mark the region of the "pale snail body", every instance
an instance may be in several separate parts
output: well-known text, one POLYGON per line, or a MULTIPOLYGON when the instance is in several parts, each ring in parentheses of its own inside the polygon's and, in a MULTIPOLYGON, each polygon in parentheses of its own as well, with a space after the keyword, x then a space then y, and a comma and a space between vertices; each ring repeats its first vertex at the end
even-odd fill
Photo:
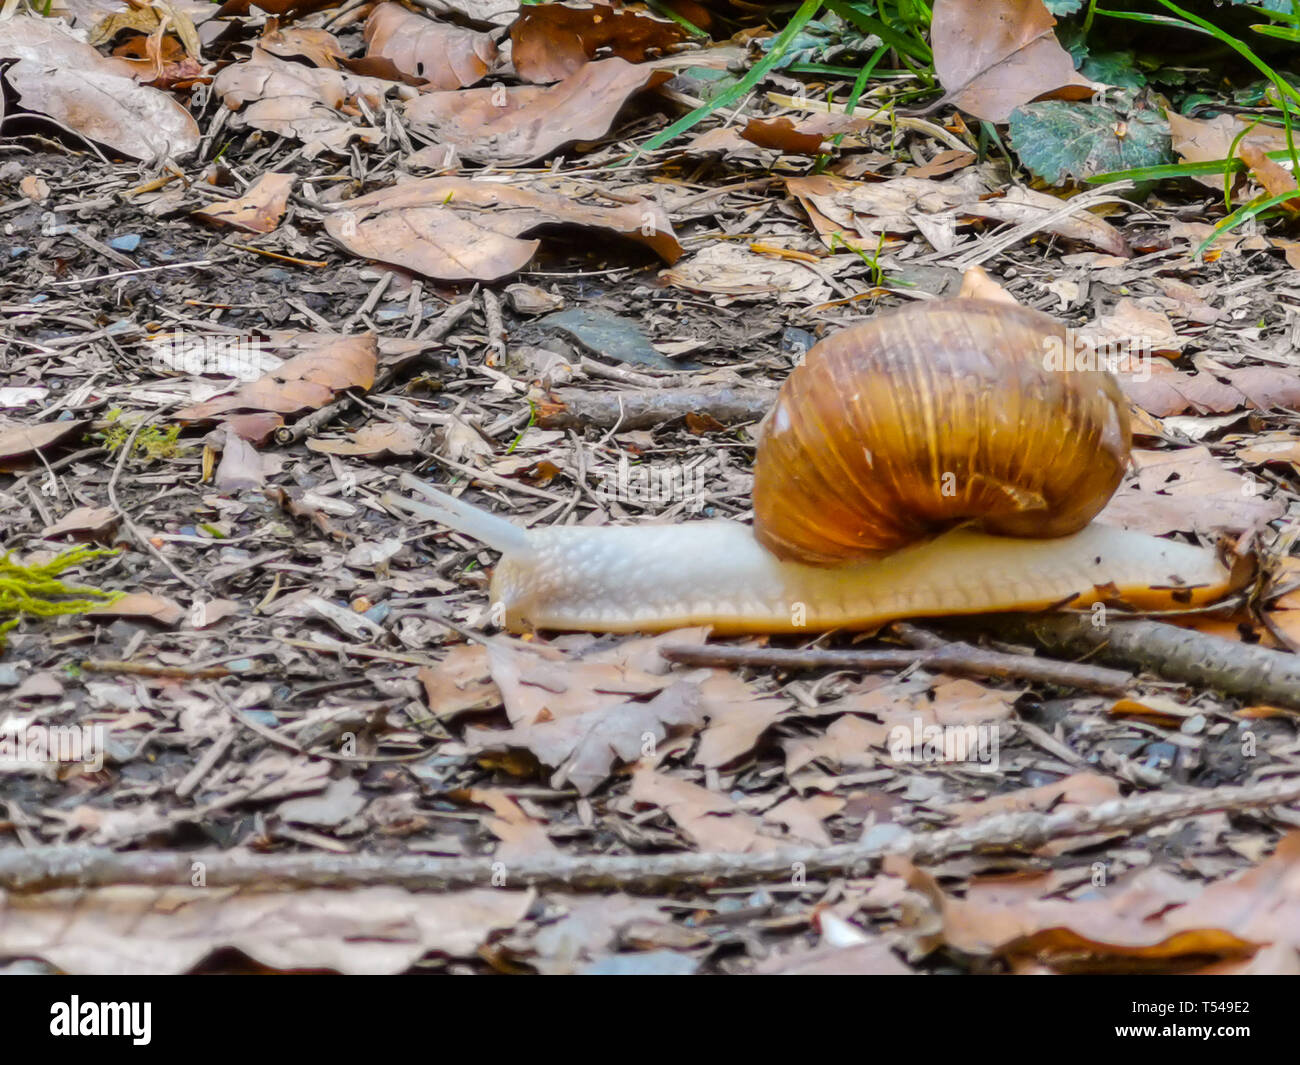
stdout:
POLYGON ((563 526, 526 530, 405 474, 400 481, 429 502, 385 495, 390 506, 449 526, 502 552, 490 585, 497 621, 512 631, 546 629, 609 632, 655 631, 709 624, 719 633, 782 633, 868 628, 907 617, 1040 609, 1064 603, 1077 607, 1113 598, 1143 609, 1179 609, 1214 600, 1231 587, 1230 574, 1212 551, 1087 521, 1103 507, 1124 472, 1128 443, 1122 396, 1108 375, 1056 378, 1042 372, 1024 346, 1065 332, 1046 315, 979 301, 953 301, 875 320, 817 346, 787 383, 760 437, 755 492, 756 528, 727 520, 616 527, 563 526), (922 334, 931 326, 960 364, 939 362, 937 371, 918 356, 922 334), (866 474, 849 467, 863 437, 871 441, 866 474), (934 488, 954 473, 971 488, 955 495, 934 488), (1013 538, 956 526, 974 522, 1019 534, 1013 538), (888 506, 874 506, 871 478, 879 476, 888 506), (979 393, 997 386, 997 359, 1008 364, 999 396, 979 393), (1032 446, 1021 454, 1012 434, 1020 424, 1032 446), (843 506, 845 495, 867 500, 866 513, 843 506), (950 382, 955 375, 976 388, 970 399, 950 382), (963 417, 985 419, 974 429, 949 424, 963 417), (914 511, 899 512, 903 495, 919 500, 914 511), (1014 355, 999 356, 1009 337, 1017 344, 1014 355), (827 367, 854 380, 827 379, 827 367), (843 440, 841 421, 856 434, 843 440))

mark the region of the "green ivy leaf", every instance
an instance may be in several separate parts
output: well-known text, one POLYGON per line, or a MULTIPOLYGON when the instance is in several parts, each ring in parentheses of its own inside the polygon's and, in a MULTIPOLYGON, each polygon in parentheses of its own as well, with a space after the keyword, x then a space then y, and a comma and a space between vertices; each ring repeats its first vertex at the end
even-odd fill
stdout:
POLYGON ((1070 179, 1080 182, 1095 174, 1173 162, 1168 123, 1163 116, 1150 108, 1122 110, 1107 105, 1049 100, 1025 105, 1010 114, 1010 139, 1022 163, 1036 176, 1056 186, 1070 179))
POLYGON ((1109 85, 1132 89, 1140 89, 1146 84, 1147 78, 1137 69, 1135 56, 1132 51, 1114 51, 1088 55, 1079 68, 1081 74, 1094 81, 1109 85))

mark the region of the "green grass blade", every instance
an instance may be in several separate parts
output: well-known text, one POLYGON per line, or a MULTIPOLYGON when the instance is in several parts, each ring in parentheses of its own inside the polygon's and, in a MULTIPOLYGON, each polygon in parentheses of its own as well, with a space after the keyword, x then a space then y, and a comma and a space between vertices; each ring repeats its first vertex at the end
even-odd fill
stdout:
POLYGON ((711 102, 690 112, 636 149, 629 158, 642 153, 656 150, 719 109, 738 101, 764 77, 780 59, 796 36, 821 8, 823 0, 803 0, 797 11, 773 43, 771 50, 751 68, 737 84, 726 90, 711 102))
POLYGON ((1293 189, 1269 198, 1244 205, 1217 224, 1212 234, 1201 243, 1194 253, 1193 258, 1197 258, 1220 236, 1243 222, 1255 217, 1261 213, 1288 200, 1300 198, 1300 190, 1293 189))
POLYGON ((876 35, 900 53, 905 54, 929 67, 933 65, 933 54, 929 46, 917 39, 901 33, 885 22, 867 15, 850 6, 845 0, 826 0, 826 6, 837 15, 863 32, 876 35))
POLYGON ((1249 27, 1254 31, 1262 35, 1281 39, 1292 42, 1300 41, 1300 27, 1289 26, 1284 27, 1256 24, 1249 27))

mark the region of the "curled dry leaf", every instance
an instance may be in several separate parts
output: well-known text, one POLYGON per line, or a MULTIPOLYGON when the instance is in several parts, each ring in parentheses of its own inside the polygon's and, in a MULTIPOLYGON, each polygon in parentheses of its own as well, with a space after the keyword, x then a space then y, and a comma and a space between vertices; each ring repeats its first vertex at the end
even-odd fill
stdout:
POLYGON ((782 303, 794 303, 804 306, 821 302, 831 297, 831 288, 818 270, 834 275, 834 258, 827 258, 816 270, 802 262, 758 254, 746 247, 727 242, 718 242, 707 246, 675 266, 661 272, 660 277, 678 287, 723 296, 743 297, 768 296, 782 303))
POLYGON ((821 153, 824 138, 818 133, 801 132, 789 117, 780 117, 772 120, 750 119, 740 134, 743 139, 761 147, 775 149, 787 154, 797 154, 815 157, 821 153))
POLYGON ((881 182, 863 182, 827 175, 792 178, 786 180, 787 190, 803 204, 819 234, 829 244, 834 233, 840 232, 843 236, 874 240, 882 233, 910 233, 917 230, 916 215, 948 212, 959 204, 974 200, 987 191, 987 185, 975 171, 969 171, 944 182, 912 178, 897 178, 881 182))
POLYGON ((518 271, 530 261, 541 241, 521 236, 543 226, 561 223, 606 230, 645 244, 671 264, 682 253, 664 210, 650 200, 602 203, 600 188, 564 179, 538 179, 523 185, 454 177, 414 180, 351 200, 325 219, 325 228, 332 237, 354 254, 443 280, 494 280, 518 271))
POLYGON ((35 453, 84 431, 87 422, 69 420, 37 423, 30 425, 0 423, 0 470, 10 470, 19 465, 24 465, 35 453))
POLYGON ((185 610, 181 605, 169 598, 149 593, 130 593, 110 603, 98 605, 87 612, 87 616, 102 618, 122 618, 136 620, 149 620, 165 626, 173 626, 185 617, 185 610))
POLYGON ((230 434, 238 437, 255 446, 262 446, 284 422, 283 417, 278 414, 263 412, 248 414, 234 414, 223 420, 220 426, 230 434))
POLYGON ((1132 253, 1122 233, 1109 223, 1083 208, 1061 217, 1055 217, 1069 202, 1048 194, 1019 186, 1007 188, 1005 196, 968 202, 960 205, 957 211, 985 218, 1016 223, 1041 223, 1041 230, 1072 240, 1084 242, 1116 256, 1129 257, 1132 253))
POLYGON ((382 130, 359 124, 360 109, 355 101, 363 101, 371 113, 380 113, 386 93, 392 90, 411 95, 412 89, 382 80, 329 69, 315 68, 284 61, 257 47, 248 61, 227 66, 214 80, 214 91, 231 111, 242 111, 232 122, 235 127, 250 126, 305 142, 304 154, 310 159, 324 150, 343 150, 355 136, 371 144, 382 138, 382 130))
POLYGON ((51 117, 93 141, 101 143, 130 158, 149 161, 187 155, 198 146, 201 131, 187 110, 164 92, 136 83, 129 62, 106 58, 71 35, 59 20, 18 16, 0 23, 0 58, 18 60, 4 70, 3 78, 20 97, 24 107, 51 117))
POLYGON ((261 488, 268 474, 275 471, 268 468, 269 463, 247 442, 235 434, 224 434, 222 430, 214 431, 225 435, 220 462, 213 476, 213 485, 219 492, 232 493, 261 488))
MULTIPOLYGON (((1297 182, 1291 171, 1277 162, 1267 157, 1264 149, 1254 144, 1241 144, 1238 149, 1238 155, 1249 168, 1269 198, 1298 190, 1297 182)), ((1300 211, 1300 194, 1281 201, 1280 206, 1293 213, 1300 211)))
POLYGON ((181 422, 203 421, 231 411, 252 411, 290 413, 304 409, 316 409, 331 401, 337 392, 347 388, 369 389, 373 383, 377 360, 377 342, 372 334, 344 335, 302 333, 282 335, 276 342, 277 352, 288 358, 278 368, 234 391, 188 407, 173 416, 181 422))
POLYGON ((269 233, 277 228, 285 212, 295 178, 294 174, 272 172, 264 175, 241 196, 235 199, 221 202, 194 212, 196 216, 211 222, 254 233, 269 233))
POLYGON ((259 48, 278 57, 286 58, 303 57, 316 67, 338 69, 346 57, 336 37, 323 29, 289 26, 264 34, 257 42, 259 48))
POLYGON ((420 447, 423 435, 419 429, 406 421, 366 425, 344 439, 309 438, 306 444, 310 450, 327 454, 374 457, 382 455, 404 456, 414 454, 420 447))
POLYGON ((387 59, 402 73, 420 78, 436 90, 453 90, 473 85, 487 74, 497 55, 497 48, 490 35, 431 19, 411 11, 396 3, 388 2, 376 6, 365 23, 365 36, 368 56, 387 59))
POLYGON ((516 72, 523 81, 542 83, 558 81, 572 74, 598 55, 611 55, 637 63, 660 54, 683 40, 687 34, 676 23, 629 10, 613 10, 610 5, 599 1, 591 4, 556 3, 526 6, 511 27, 511 58, 516 72))
POLYGON ((202 61, 189 53, 174 37, 154 35, 132 37, 114 49, 112 55, 132 65, 136 81, 161 89, 185 89, 193 87, 197 83, 211 80, 202 61))
POLYGON ((1093 95, 1096 86, 1076 73, 1070 54, 1059 44, 1053 32, 1056 21, 1040 0, 935 0, 930 34, 936 73, 946 92, 944 100, 983 120, 1003 123, 1020 104, 1047 97, 1082 99, 1093 95))
POLYGON ((97 539, 111 534, 119 522, 119 516, 113 508, 81 506, 74 509, 57 521, 47 526, 40 534, 42 538, 52 539, 70 535, 77 539, 97 539))
POLYGON ((614 58, 588 63, 572 75, 553 86, 488 87, 447 92, 424 93, 405 104, 405 116, 418 132, 453 150, 462 159, 514 167, 539 160, 571 142, 597 140, 608 133, 625 102, 635 93, 670 80, 671 72, 614 58))
POLYGON ((965 270, 957 297, 989 300, 1014 304, 1019 303, 1012 295, 989 275, 982 267, 975 266, 965 270))

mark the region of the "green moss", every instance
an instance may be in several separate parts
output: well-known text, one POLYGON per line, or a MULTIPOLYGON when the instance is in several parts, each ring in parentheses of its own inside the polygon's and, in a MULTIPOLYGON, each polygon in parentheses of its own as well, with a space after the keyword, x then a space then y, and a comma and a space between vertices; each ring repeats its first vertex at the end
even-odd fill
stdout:
MULTIPOLYGON (((152 461, 175 457, 187 449, 178 443, 181 427, 176 425, 167 427, 146 426, 137 434, 132 448, 134 457, 152 461)), ((100 434, 107 449, 115 454, 125 445, 131 434, 135 423, 126 419, 121 408, 115 408, 106 413, 106 425, 100 434)))
POLYGON ((66 584, 59 578, 66 570, 105 555, 111 556, 118 552, 99 548, 76 547, 63 552, 46 563, 29 566, 18 565, 7 552, 0 559, 0 649, 4 646, 4 633, 16 626, 23 615, 46 617, 83 613, 97 606, 114 601, 125 593, 107 592, 84 586, 66 584))

